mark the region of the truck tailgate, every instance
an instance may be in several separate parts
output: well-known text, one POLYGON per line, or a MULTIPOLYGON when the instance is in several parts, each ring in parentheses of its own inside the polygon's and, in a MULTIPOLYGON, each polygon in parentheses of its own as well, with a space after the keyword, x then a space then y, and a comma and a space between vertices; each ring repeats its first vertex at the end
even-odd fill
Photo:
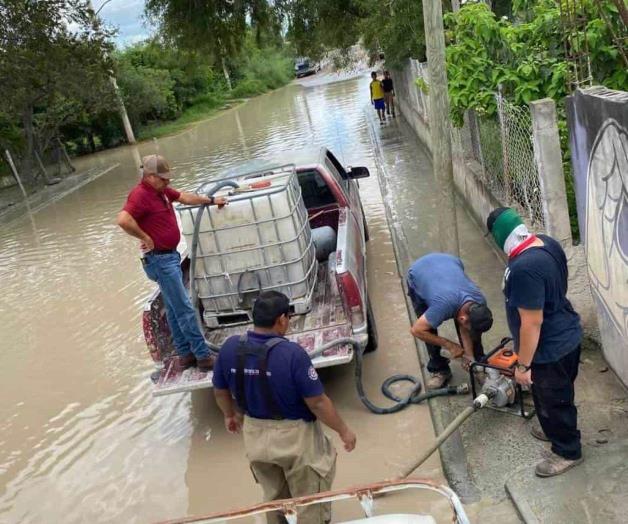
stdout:
MULTIPOLYGON (((339 338, 352 336, 351 324, 345 313, 335 280, 335 260, 330 256, 331 261, 319 264, 316 286, 314 290, 311 311, 304 315, 298 315, 291 318, 289 331, 286 338, 298 343, 309 353, 329 342, 339 338)), ((152 377, 155 384, 153 394, 157 396, 211 387, 212 372, 206 373, 199 372, 195 367, 182 371, 177 367, 176 358, 164 364, 163 369, 155 372, 152 377)), ((350 344, 331 348, 313 360, 314 367, 321 368, 344 364, 350 362, 354 356, 350 344)), ((248 329, 253 329, 251 324, 205 331, 207 340, 216 345, 221 345, 227 337, 244 333, 248 329)))

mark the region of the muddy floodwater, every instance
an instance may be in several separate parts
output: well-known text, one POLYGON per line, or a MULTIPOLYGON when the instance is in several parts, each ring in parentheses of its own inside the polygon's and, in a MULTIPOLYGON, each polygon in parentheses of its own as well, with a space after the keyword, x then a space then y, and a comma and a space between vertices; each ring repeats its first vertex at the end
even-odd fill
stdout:
MULTIPOLYGON (((0 233, 0 399, 0 522, 125 522, 150 522, 255 504, 262 495, 249 474, 240 438, 225 433, 219 412, 209 392, 152 398, 149 375, 153 368, 141 332, 140 317, 143 304, 153 287, 141 271, 136 244, 115 226, 115 217, 131 187, 138 181, 138 157, 155 151, 151 142, 136 148, 125 147, 78 160, 78 169, 117 168, 35 214, 2 226, 0 233)), ((243 159, 281 155, 281 151, 326 144, 345 164, 369 166, 373 176, 360 184, 371 233, 368 268, 369 282, 380 334, 380 349, 365 360, 368 391, 375 396, 381 380, 393 372, 419 372, 378 183, 371 136, 365 116, 368 110, 368 78, 363 78, 306 88, 294 85, 252 100, 176 136, 159 140, 160 153, 168 157, 178 173, 175 188, 188 189, 243 159)), ((352 364, 321 373, 328 392, 358 435, 358 448, 350 455, 340 450, 335 488, 391 478, 433 434, 426 406, 415 406, 394 416, 378 417, 367 412, 356 396, 352 364)), ((423 476, 441 478, 436 456, 422 470, 423 476)))

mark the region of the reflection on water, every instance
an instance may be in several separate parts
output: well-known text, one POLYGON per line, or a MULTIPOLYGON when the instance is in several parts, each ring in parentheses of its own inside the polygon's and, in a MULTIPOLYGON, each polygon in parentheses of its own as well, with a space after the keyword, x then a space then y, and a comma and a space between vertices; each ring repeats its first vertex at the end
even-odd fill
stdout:
MULTIPOLYGON (((223 422, 208 394, 183 395, 151 399, 148 378, 151 368, 140 328, 140 310, 152 286, 142 273, 135 245, 113 223, 126 195, 137 180, 139 157, 154 151, 153 143, 103 153, 77 161, 79 169, 120 165, 102 177, 28 218, 3 226, 0 235, 0 340, 0 376, 0 522, 144 522, 229 507, 260 497, 248 474, 240 442, 217 430, 223 422), (239 490, 224 488, 241 485, 239 490)), ((188 189, 245 158, 281 155, 282 151, 317 145, 328 145, 345 164, 371 164, 370 141, 365 122, 366 79, 306 89, 294 86, 260 97, 158 144, 161 151, 176 168, 176 188, 188 189)), ((375 180, 363 182, 367 213, 375 180)), ((378 207, 378 215, 369 214, 376 224, 386 222, 378 207)))

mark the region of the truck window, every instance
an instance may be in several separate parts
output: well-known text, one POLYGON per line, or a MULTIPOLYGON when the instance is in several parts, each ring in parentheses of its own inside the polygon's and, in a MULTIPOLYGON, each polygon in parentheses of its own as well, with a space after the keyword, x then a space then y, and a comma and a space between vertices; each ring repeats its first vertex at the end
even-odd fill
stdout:
POLYGON ((306 208, 318 208, 337 202, 326 182, 317 170, 311 170, 309 171, 299 172, 297 175, 303 198, 306 208))

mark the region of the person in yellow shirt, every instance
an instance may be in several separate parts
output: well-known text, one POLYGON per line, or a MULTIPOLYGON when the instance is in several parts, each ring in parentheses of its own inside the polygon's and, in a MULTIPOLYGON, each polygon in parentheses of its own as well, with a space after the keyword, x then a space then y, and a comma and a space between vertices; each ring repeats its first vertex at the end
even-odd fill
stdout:
POLYGON ((385 124, 385 101, 384 90, 381 81, 377 79, 377 74, 374 70, 371 74, 372 80, 370 84, 370 96, 371 102, 377 112, 381 125, 385 124))

